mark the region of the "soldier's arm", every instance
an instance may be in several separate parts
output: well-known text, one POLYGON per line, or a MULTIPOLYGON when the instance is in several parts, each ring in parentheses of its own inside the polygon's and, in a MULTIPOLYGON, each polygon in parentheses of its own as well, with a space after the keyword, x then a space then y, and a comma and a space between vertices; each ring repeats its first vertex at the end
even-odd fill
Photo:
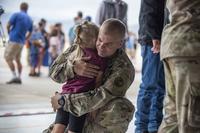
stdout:
POLYGON ((65 52, 58 56, 51 66, 49 72, 50 76, 55 82, 62 83, 66 82, 67 80, 74 77, 73 67, 73 63, 68 58, 71 53, 76 49, 76 45, 74 45, 72 46, 65 51, 65 52))
POLYGON ((102 85, 94 90, 88 92, 76 94, 66 94, 64 95, 65 103, 64 107, 62 108, 66 111, 70 112, 75 115, 78 116, 80 116, 86 113, 91 112, 100 108, 106 104, 113 99, 117 97, 123 97, 133 81, 134 75, 134 68, 132 68, 133 70, 126 68, 118 68, 118 70, 112 72, 107 79, 107 81, 102 85))

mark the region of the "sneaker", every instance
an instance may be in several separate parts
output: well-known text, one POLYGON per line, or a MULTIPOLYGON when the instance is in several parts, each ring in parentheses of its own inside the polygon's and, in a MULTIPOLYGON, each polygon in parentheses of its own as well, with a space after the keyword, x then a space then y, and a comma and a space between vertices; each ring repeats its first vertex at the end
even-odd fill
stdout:
POLYGON ((15 81, 16 84, 21 84, 22 82, 20 78, 17 78, 15 81))
POLYGON ((33 77, 36 76, 36 73, 29 73, 29 76, 33 77))
POLYGON ((5 83, 7 84, 21 84, 22 83, 20 78, 14 78, 9 81, 5 83))
POLYGON ((29 73, 29 76, 32 77, 40 77, 41 73, 29 73))
POLYGON ((39 72, 35 74, 37 75, 35 76, 40 77, 41 73, 39 72))

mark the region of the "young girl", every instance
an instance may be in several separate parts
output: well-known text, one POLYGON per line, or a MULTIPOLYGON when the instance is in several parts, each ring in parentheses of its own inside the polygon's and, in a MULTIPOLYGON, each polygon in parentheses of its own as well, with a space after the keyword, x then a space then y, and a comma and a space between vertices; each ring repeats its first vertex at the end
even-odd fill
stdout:
MULTIPOLYGON (((79 60, 83 57, 90 57, 89 63, 100 66, 99 67, 101 72, 105 72, 104 71, 106 67, 106 59, 99 56, 98 55, 96 49, 96 42, 98 35, 99 28, 94 24, 90 22, 86 21, 84 21, 84 22, 77 26, 75 30, 76 37, 73 45, 77 45, 77 47, 75 51, 69 56, 69 59, 74 61, 79 60)), ((77 133, 81 133, 84 125, 85 119, 87 114, 77 117, 68 112, 64 112, 62 108, 57 110, 57 112, 54 129, 53 128, 53 133, 64 132, 67 126, 69 131, 77 133)), ((73 79, 68 80, 63 86, 62 89, 62 94, 76 93, 85 92, 91 89, 94 89, 98 84, 96 78, 89 78, 76 75, 73 79)))
POLYGON ((41 71, 38 69, 38 73, 36 73, 36 69, 38 65, 39 61, 39 49, 43 47, 44 47, 44 37, 43 37, 41 32, 40 32, 36 26, 35 26, 33 30, 32 34, 29 41, 30 47, 30 63, 31 67, 30 71, 29 76, 40 76, 37 74, 41 71))

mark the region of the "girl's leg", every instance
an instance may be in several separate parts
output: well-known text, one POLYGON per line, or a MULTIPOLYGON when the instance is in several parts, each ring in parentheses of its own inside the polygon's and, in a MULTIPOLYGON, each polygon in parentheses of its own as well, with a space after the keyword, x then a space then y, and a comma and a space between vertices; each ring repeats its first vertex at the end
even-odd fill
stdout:
POLYGON ((85 121, 87 114, 83 115, 79 117, 77 117, 73 115, 70 113, 69 114, 69 120, 68 133, 82 133, 83 128, 85 123, 85 121))
POLYGON ((74 133, 76 132, 68 131, 68 133, 74 133))
POLYGON ((64 132, 66 128, 66 126, 62 124, 55 124, 53 129, 52 132, 53 133, 64 133, 64 132))
POLYGON ((55 122, 54 127, 52 131, 52 133, 64 133, 65 130, 68 125, 69 121, 69 113, 64 111, 63 109, 58 109, 57 112, 55 122))

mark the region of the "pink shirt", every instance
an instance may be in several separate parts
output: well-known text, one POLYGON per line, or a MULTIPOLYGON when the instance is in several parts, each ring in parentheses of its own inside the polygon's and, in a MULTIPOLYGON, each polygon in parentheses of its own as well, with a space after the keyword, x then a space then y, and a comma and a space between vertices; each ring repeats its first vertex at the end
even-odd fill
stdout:
MULTIPOLYGON (((74 78, 75 79, 72 79, 66 82, 62 87, 62 93, 64 94, 69 93, 67 94, 72 93, 79 93, 88 91, 95 88, 95 84, 96 78, 89 78, 81 76, 76 75, 74 78)), ((104 72, 107 65, 107 63, 106 59, 99 56, 98 55, 96 50, 95 49, 87 48, 83 50, 85 54, 84 56, 87 57, 91 57, 91 59, 87 62, 95 65, 96 65, 100 67, 100 70, 104 72)))

